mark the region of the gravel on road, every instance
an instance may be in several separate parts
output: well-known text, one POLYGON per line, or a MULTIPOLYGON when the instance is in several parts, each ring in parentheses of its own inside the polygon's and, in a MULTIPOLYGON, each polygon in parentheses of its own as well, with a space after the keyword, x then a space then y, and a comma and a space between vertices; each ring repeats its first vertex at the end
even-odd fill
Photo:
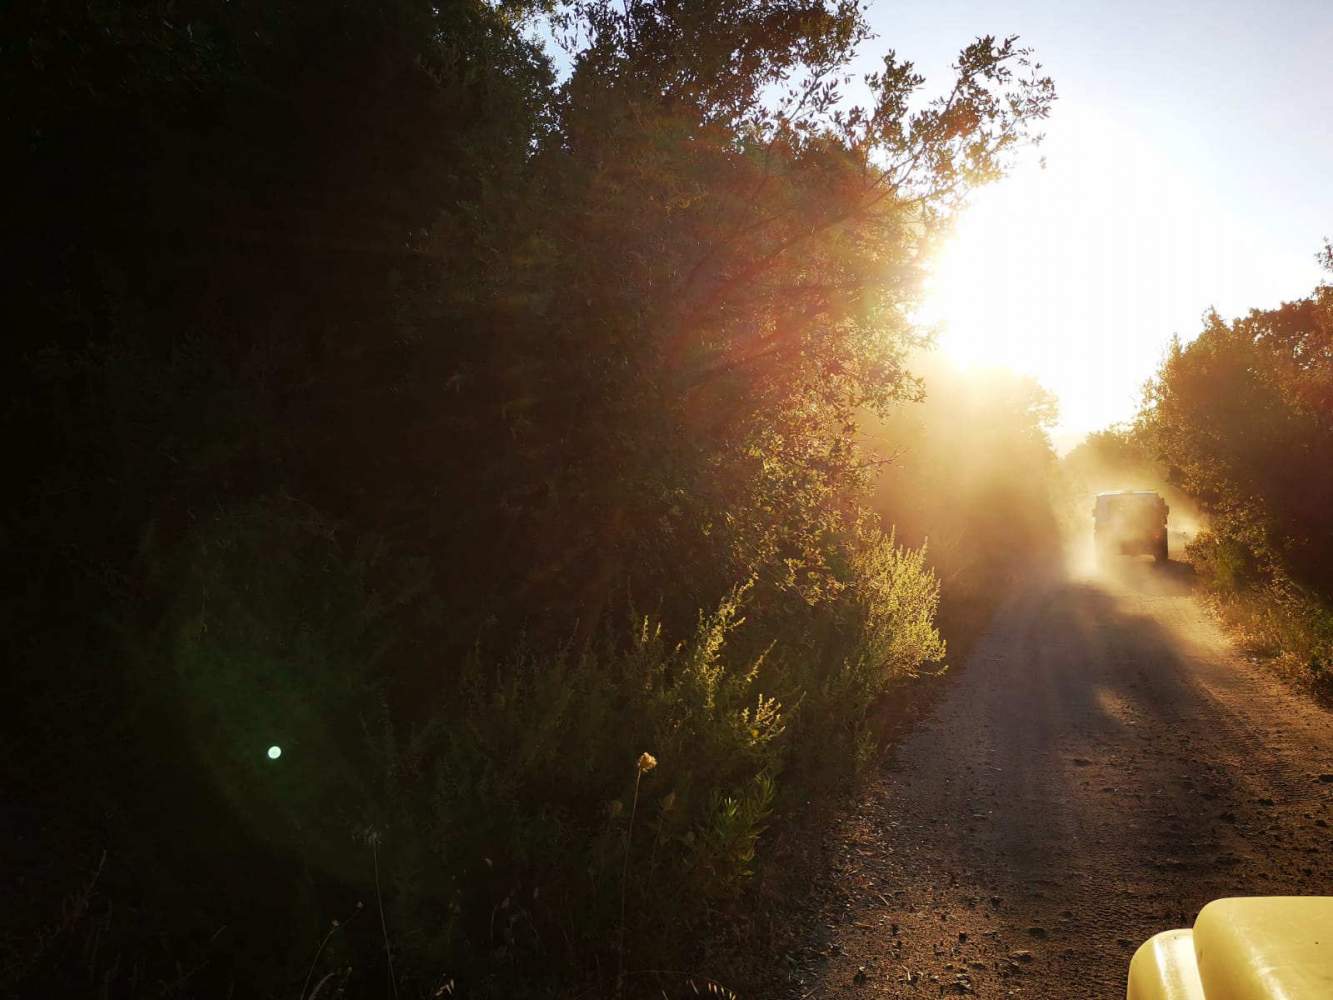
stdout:
POLYGON ((887 762, 856 810, 842 821, 826 851, 832 869, 815 889, 808 941, 788 958, 791 997, 941 996, 1060 998, 1121 997, 1132 950, 1157 931, 1190 924, 1206 901, 1228 895, 1333 894, 1333 715, 1238 654, 1192 592, 1186 566, 1127 562, 1111 577, 1089 573, 1048 575, 1015 588, 948 689, 887 762))

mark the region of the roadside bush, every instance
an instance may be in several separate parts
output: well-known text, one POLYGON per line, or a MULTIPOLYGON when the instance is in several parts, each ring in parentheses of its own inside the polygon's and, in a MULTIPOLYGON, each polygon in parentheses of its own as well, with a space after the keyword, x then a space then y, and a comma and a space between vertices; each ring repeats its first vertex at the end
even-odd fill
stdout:
POLYGON ((1210 533, 1192 542, 1186 552, 1198 575, 1211 594, 1219 614, 1237 634, 1248 654, 1273 662, 1285 676, 1325 697, 1333 696, 1333 608, 1326 597, 1282 574, 1262 570, 1249 548, 1235 539, 1220 538, 1210 533))
POLYGON ((1186 548, 1186 556, 1193 566, 1197 575, 1216 593, 1233 596, 1259 580, 1258 565, 1253 553, 1245 544, 1235 538, 1221 537, 1211 532, 1205 532, 1192 541, 1186 548))
POLYGON ((947 649, 936 622, 940 599, 940 583, 928 564, 926 548, 910 549, 899 545, 894 534, 866 528, 861 545, 848 559, 849 583, 828 612, 804 625, 805 642, 793 642, 801 655, 804 700, 793 724, 808 734, 809 749, 802 761, 801 788, 834 788, 848 785, 871 760, 875 747, 871 708, 898 683, 914 678, 922 667, 933 664, 941 670, 947 649))
MULTIPOLYGON (((428 991, 446 974, 481 995, 541 994, 556 968, 578 982, 607 977, 618 964, 623 893, 627 968, 655 967, 687 951, 713 915, 738 897, 758 862, 762 833, 785 795, 799 801, 852 780, 873 746, 868 712, 877 698, 946 652, 934 623, 940 588, 923 555, 874 530, 862 531, 840 561, 838 595, 816 606, 749 584, 736 588, 681 641, 671 641, 655 616, 635 613, 591 643, 538 647, 525 640, 500 660, 475 649, 462 663, 439 671, 440 689, 408 727, 392 709, 394 672, 427 652, 400 639, 429 603, 418 565, 374 541, 356 543, 331 520, 292 500, 275 500, 211 518, 197 528, 178 561, 151 570, 177 597, 156 648, 141 649, 140 683, 155 692, 163 728, 146 741, 175 740, 184 765, 152 774, 160 796, 173 800, 184 782, 205 778, 193 794, 231 821, 161 857, 151 842, 126 861, 150 904, 165 905, 184 866, 228 888, 201 905, 191 924, 215 927, 239 908, 283 906, 284 929, 257 924, 232 939, 228 963, 237 981, 300 979, 331 917, 383 905, 396 972, 403 986, 428 991), (249 886, 248 865, 260 855, 290 858, 297 867, 263 889, 249 886), (641 775, 635 761, 645 751, 657 762, 641 775), (157 861, 169 883, 144 878, 157 861)), ((382 975, 384 946, 371 919, 340 928, 316 961, 316 974, 337 973, 349 989, 382 975)), ((135 930, 121 925, 106 932, 117 947, 134 950, 135 930)))
POLYGON ((432 808, 421 829, 444 869, 453 872, 474 921, 451 945, 454 959, 500 947, 532 975, 558 958, 608 969, 621 891, 627 894, 630 961, 637 968, 678 953, 716 907, 737 896, 756 864, 759 838, 776 803, 788 791, 803 799, 816 791, 809 778, 840 769, 839 784, 851 776, 869 705, 892 684, 945 653, 933 623, 939 587, 919 553, 873 532, 851 556, 844 598, 788 621, 759 604, 754 587, 741 587, 700 620, 690 639, 672 644, 652 616, 635 616, 625 630, 584 651, 569 647, 555 655, 522 650, 503 665, 470 661, 455 701, 442 705, 437 739, 420 771, 430 788, 432 808), (649 751, 658 763, 636 788, 635 758, 649 751), (475 920, 498 907, 505 912, 501 930, 475 920))

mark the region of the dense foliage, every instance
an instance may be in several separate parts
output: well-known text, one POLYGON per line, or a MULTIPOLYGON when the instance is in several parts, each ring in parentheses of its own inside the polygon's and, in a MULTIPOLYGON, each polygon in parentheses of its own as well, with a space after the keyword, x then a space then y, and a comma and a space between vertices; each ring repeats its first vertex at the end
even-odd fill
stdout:
POLYGON ((900 547, 862 507, 870 467, 856 445, 856 420, 917 394, 905 363, 921 251, 970 186, 993 179, 1053 94, 1013 40, 980 39, 962 51, 951 91, 927 104, 912 66, 889 55, 862 111, 841 100, 844 66, 868 34, 856 4, 758 0, 588 2, 547 6, 549 27, 573 43, 563 84, 528 28, 543 4, 398 0, 353 4, 154 1, 11 5, 0 24, 8 163, 18 172, 5 283, 12 342, 5 406, 15 484, 6 512, 5 644, 16 697, 5 729, 6 842, 25 885, 1 928, 6 989, 140 995, 323 995, 387 977, 396 994, 545 995, 573 982, 636 991, 635 970, 681 953, 742 885, 785 788, 848 773, 865 750, 867 707, 891 682, 944 655, 934 620, 939 587, 918 552, 900 547))
POLYGON ((1201 333, 1186 345, 1176 341, 1148 389, 1136 436, 1166 466, 1170 480, 1198 501, 1211 526, 1192 549, 1195 563, 1221 593, 1250 597, 1247 626, 1271 652, 1293 655, 1314 680, 1326 679, 1333 650, 1333 483, 1333 287, 1325 285, 1306 298, 1228 321, 1210 314, 1201 333))

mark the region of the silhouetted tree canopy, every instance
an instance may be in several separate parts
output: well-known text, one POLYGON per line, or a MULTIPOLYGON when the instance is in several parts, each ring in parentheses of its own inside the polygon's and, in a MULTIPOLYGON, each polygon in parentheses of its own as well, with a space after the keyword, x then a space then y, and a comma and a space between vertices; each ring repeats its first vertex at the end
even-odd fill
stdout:
POLYGON ((1142 422, 1146 438, 1168 465, 1171 478, 1200 502, 1218 534, 1241 544, 1265 571, 1287 572, 1327 594, 1333 589, 1333 524, 1327 514, 1333 506, 1333 290, 1324 285, 1309 297, 1267 310, 1255 310, 1229 324, 1215 314, 1208 315, 1202 333, 1187 344, 1175 342, 1148 391, 1142 422))
MULTIPOLYGON (((606 968, 626 838, 622 806, 640 750, 662 754, 645 799, 656 845, 629 910, 664 917, 663 882, 685 887, 671 934, 642 946, 667 955, 744 882, 781 774, 845 772, 865 740, 866 705, 891 682, 944 653, 932 620, 939 589, 920 557, 869 526, 856 419, 918 394, 906 362, 921 252, 970 188, 995 178, 1053 101, 1052 86, 1013 39, 982 37, 965 48, 944 96, 928 102, 912 65, 889 53, 862 109, 844 99, 848 59, 869 37, 860 7, 845 0, 278 3, 157 1, 11 4, 0 16, 6 162, 14 170, 4 286, 12 348, 4 403, 13 483, 4 521, 6 654, 17 690, 4 765, 19 843, 39 828, 65 862, 17 857, 40 872, 5 932, 7 981, 66 985, 85 972, 35 927, 98 866, 102 959, 86 975, 162 979, 199 965, 198 994, 294 992, 331 917, 377 890, 382 863, 404 982, 421 993, 457 973, 476 995, 542 994, 606 968), (537 19, 570 44, 562 82, 532 31, 537 19)), ((380 982, 385 948, 365 919, 329 944, 338 975, 380 982)))

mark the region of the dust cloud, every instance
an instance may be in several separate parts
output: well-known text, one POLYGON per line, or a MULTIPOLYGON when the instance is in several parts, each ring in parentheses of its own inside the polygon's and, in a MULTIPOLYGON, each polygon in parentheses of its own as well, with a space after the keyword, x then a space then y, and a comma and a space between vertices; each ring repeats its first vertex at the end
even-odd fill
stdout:
POLYGON ((883 462, 872 484, 871 507, 904 544, 927 546, 927 559, 942 581, 946 616, 968 621, 988 614, 1025 576, 1041 575, 1146 593, 1162 588, 1171 593, 1190 575, 1185 549, 1204 527, 1204 519, 1191 499, 1169 483, 1165 472, 1129 429, 1115 428, 1092 434, 1061 459, 1049 439, 1058 414, 1056 400, 1032 379, 1003 370, 962 367, 942 356, 926 354, 912 358, 911 368, 922 376, 923 399, 883 417, 867 417, 862 424, 862 444, 883 462), (1098 563, 1093 546, 1093 507, 1098 492, 1155 491, 1168 502, 1168 564, 1155 565, 1151 556, 1123 556, 1098 563))
POLYGON ((1059 516, 1064 538, 1065 570, 1072 579, 1112 583, 1145 582, 1156 579, 1178 578, 1187 567, 1186 548, 1206 527, 1206 519, 1192 499, 1168 482, 1164 468, 1147 455, 1130 430, 1115 428, 1092 434, 1066 455, 1061 464, 1063 485, 1059 516), (1093 543, 1093 507, 1099 492, 1152 491, 1163 497, 1169 508, 1167 527, 1169 565, 1155 568, 1151 558, 1126 556, 1098 562, 1093 543), (1158 569, 1156 576, 1145 576, 1145 572, 1158 569))

